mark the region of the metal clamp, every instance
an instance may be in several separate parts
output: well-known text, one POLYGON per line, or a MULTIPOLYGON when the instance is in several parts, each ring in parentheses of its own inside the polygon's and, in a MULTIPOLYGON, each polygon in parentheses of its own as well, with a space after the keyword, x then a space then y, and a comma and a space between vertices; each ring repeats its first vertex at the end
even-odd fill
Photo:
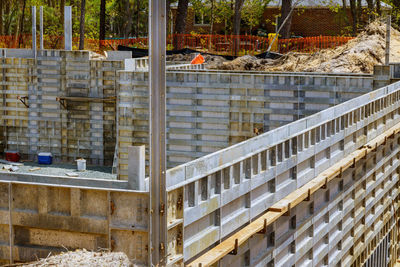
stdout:
POLYGON ((65 108, 63 109, 67 109, 67 107, 66 100, 59 97, 58 98, 57 96, 56 101, 60 102, 60 104, 65 108))
POLYGON ((237 255, 238 251, 238 239, 235 239, 235 243, 234 248, 231 252, 227 253, 230 255, 237 255))
POLYGON ((256 233, 262 234, 266 234, 267 232, 267 220, 265 217, 264 222, 263 229, 256 233))
POLYGON ((29 108, 29 106, 27 102, 27 101, 29 98, 28 96, 24 96, 20 97, 22 96, 17 96, 17 100, 18 100, 25 105, 25 107, 29 108))

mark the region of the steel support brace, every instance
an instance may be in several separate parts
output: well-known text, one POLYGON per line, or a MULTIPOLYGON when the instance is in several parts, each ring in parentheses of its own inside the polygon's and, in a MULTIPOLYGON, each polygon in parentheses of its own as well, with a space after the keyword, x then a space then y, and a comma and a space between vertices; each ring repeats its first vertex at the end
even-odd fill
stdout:
POLYGON ((389 15, 387 16, 386 27, 386 38, 385 55, 385 65, 389 65, 390 59, 390 43, 391 25, 391 15, 389 15))
POLYGON ((166 204, 167 200, 166 183, 165 179, 166 175, 166 134, 166 91, 165 68, 166 34, 166 2, 163 0, 149 0, 149 6, 150 15, 149 22, 149 33, 150 38, 149 45, 149 77, 150 99, 150 130, 149 134, 150 138, 150 200, 151 207, 150 214, 150 230, 149 234, 150 246, 149 260, 152 266, 165 266, 167 258, 166 256, 167 248, 167 235, 166 204))

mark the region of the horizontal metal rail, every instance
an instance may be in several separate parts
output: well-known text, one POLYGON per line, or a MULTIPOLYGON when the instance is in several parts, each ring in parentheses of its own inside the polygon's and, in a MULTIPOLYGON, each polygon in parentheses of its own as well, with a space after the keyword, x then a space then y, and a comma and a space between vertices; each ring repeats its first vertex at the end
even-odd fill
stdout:
POLYGON ((290 212, 291 208, 310 198, 311 194, 324 187, 335 178, 341 178, 341 173, 351 167, 355 167, 356 163, 364 158, 370 153, 376 150, 380 145, 385 145, 388 138, 394 138, 400 131, 400 123, 399 123, 382 134, 372 140, 362 147, 353 152, 323 172, 314 179, 307 183, 303 186, 288 195, 270 207, 266 213, 236 233, 189 264, 189 266, 209 266, 217 262, 225 256, 232 252, 237 251, 238 247, 254 235, 264 230, 279 218, 290 212))

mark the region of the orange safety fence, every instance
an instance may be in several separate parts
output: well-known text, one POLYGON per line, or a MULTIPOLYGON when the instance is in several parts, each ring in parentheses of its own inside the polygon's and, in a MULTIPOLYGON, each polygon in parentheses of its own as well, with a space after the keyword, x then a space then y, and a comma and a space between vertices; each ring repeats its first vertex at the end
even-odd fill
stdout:
POLYGON ((289 39, 283 39, 279 40, 279 49, 280 53, 286 53, 292 51, 309 53, 310 52, 314 52, 318 51, 322 49, 333 48, 346 44, 349 41, 355 37, 328 36, 318 36, 316 37, 295 38, 289 39))
MULTIPOLYGON (((167 36, 167 49, 174 49, 189 48, 204 52, 223 55, 255 55, 267 51, 269 44, 269 39, 266 37, 246 35, 218 35, 196 34, 176 34, 167 36)), ((278 39, 278 45, 279 53, 287 53, 291 51, 302 52, 315 52, 321 49, 337 47, 346 43, 354 37, 330 36, 318 36, 316 37, 295 38, 287 39, 278 39)), ((116 50, 119 45, 148 49, 148 38, 144 38, 113 39, 105 40, 85 39, 85 48, 93 51, 116 50)), ((0 36, 0 48, 30 48, 32 44, 32 37, 28 34, 17 36, 0 36)), ((63 36, 54 36, 44 35, 44 45, 46 49, 62 49, 64 46, 64 40, 63 36)), ((73 48, 78 50, 79 44, 79 37, 73 37, 73 48)), ((39 39, 37 39, 38 46, 39 48, 39 39)))

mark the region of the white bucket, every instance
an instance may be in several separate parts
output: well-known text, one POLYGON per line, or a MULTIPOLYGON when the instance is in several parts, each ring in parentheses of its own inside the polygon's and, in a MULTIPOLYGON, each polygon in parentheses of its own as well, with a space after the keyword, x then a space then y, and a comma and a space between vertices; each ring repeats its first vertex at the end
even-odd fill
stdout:
POLYGON ((80 171, 85 171, 86 169, 86 160, 84 159, 78 159, 77 161, 76 159, 77 165, 77 170, 80 171))

